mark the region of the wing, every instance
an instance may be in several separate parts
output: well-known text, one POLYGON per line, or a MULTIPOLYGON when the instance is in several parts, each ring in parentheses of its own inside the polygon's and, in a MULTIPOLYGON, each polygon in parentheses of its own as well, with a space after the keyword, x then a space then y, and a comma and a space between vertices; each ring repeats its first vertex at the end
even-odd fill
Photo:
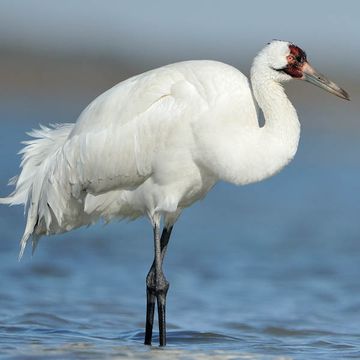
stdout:
POLYGON ((98 97, 83 111, 69 137, 63 147, 61 156, 63 160, 67 175, 72 185, 74 194, 84 190, 95 195, 116 189, 130 189, 136 187, 147 179, 152 173, 153 162, 159 152, 164 151, 173 145, 169 143, 175 130, 184 139, 189 120, 197 117, 209 106, 205 98, 199 93, 198 86, 188 79, 185 72, 173 65, 151 71, 123 82, 98 97))

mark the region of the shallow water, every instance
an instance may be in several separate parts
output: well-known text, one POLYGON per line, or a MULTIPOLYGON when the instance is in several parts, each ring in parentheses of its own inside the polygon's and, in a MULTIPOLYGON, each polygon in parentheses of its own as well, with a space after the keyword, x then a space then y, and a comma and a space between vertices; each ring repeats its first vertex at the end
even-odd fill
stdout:
MULTIPOLYGON (((305 130, 299 151, 294 162, 280 174, 266 182, 239 188, 225 184, 217 185, 206 199, 184 212, 174 230, 165 264, 165 272, 171 284, 168 297, 168 348, 142 346, 145 311, 145 277, 152 260, 152 245, 151 230, 147 221, 98 225, 41 241, 34 258, 27 252, 23 261, 17 262, 18 243, 24 224, 22 208, 0 208, 1 239, 0 246, 0 357, 11 359, 122 359, 273 359, 360 359, 360 272, 359 177, 360 173, 358 131, 318 132, 305 130)), ((16 173, 18 164, 16 153, 25 132, 52 112, 51 106, 39 111, 39 120, 31 119, 24 123, 26 109, 12 108, 8 102, 2 108, 3 129, 0 140, 1 162, 1 194, 7 194, 6 180, 16 173)))

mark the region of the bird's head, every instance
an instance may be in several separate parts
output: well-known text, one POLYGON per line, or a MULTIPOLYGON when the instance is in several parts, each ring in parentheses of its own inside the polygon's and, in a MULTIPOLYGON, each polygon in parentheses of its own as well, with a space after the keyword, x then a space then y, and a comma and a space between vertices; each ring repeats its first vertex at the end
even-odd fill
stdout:
POLYGON ((346 91, 341 88, 336 84, 328 79, 323 75, 315 70, 308 62, 306 53, 299 47, 292 43, 284 41, 275 40, 271 42, 260 52, 258 61, 259 61, 266 66, 272 79, 279 82, 285 82, 292 79, 305 80, 317 86, 346 100, 350 100, 350 98, 346 91))

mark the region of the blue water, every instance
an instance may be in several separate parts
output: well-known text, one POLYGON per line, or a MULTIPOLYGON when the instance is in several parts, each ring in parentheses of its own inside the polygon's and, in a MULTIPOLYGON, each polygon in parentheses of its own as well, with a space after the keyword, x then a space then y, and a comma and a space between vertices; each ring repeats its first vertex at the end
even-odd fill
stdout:
MULTIPOLYGON (((145 276, 152 261, 152 232, 147 220, 99 225, 55 237, 42 239, 33 259, 28 251, 23 261, 17 263, 18 243, 24 227, 23 209, 0 207, 1 240, 0 245, 0 357, 10 359, 209 359, 360 359, 360 188, 359 131, 333 128, 316 129, 305 125, 299 151, 293 163, 277 176, 265 182, 240 188, 222 183, 217 185, 205 200, 186 210, 174 229, 165 264, 165 273, 171 284, 168 296, 168 348, 146 347, 142 344, 145 313, 145 276)), ((84 104, 76 102, 63 105, 47 99, 37 103, 30 99, 5 100, 1 107, 2 131, 0 135, 1 169, 0 194, 5 195, 11 190, 6 187, 7 179, 17 173, 19 142, 27 137, 23 133, 40 123, 71 121, 84 104)), ((303 117, 311 116, 311 110, 301 112, 303 117)))

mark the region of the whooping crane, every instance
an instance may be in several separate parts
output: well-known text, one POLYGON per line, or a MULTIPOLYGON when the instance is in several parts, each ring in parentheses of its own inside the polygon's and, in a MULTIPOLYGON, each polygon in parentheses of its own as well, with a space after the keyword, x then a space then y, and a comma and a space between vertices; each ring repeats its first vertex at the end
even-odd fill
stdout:
POLYGON ((182 210, 204 197, 219 179, 241 185, 263 180, 275 174, 291 161, 297 150, 300 132, 300 126, 296 112, 285 93, 282 84, 292 79, 306 80, 348 101, 348 93, 309 66, 305 52, 292 43, 274 40, 256 56, 251 69, 252 92, 247 78, 234 67, 215 61, 189 61, 172 64, 138 75, 118 84, 95 99, 81 114, 75 124, 66 124, 43 127, 30 133, 34 139, 26 142, 23 151, 20 175, 9 182, 16 188, 8 197, 0 199, 3 204, 23 204, 28 207, 26 228, 21 242, 20 259, 31 235, 34 250, 41 235, 57 234, 104 219, 148 217, 153 227, 154 239, 154 260, 146 279, 147 297, 145 344, 151 344, 155 302, 158 308, 160 345, 166 345, 165 305, 169 284, 163 273, 162 264, 173 227, 182 210), (254 96, 264 115, 265 126, 259 126, 254 96), (161 220, 164 228, 160 233, 161 220))

